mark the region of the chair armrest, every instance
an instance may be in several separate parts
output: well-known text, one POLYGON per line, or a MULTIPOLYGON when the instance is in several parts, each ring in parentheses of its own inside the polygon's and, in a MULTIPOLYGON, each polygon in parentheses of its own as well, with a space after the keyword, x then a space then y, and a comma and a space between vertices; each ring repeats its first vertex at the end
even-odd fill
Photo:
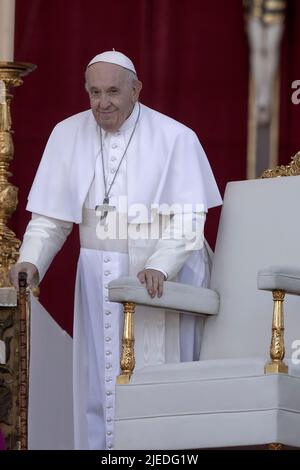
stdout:
POLYGON ((300 267, 296 268, 287 266, 271 266, 270 268, 264 269, 258 271, 257 281, 258 289, 261 290, 265 290, 269 291, 280 290, 284 291, 289 294, 300 295, 300 267))
POLYGON ((158 298, 151 298, 146 289, 145 285, 142 285, 138 279, 134 277, 122 277, 109 282, 108 289, 109 301, 122 303, 127 302, 131 302, 142 305, 197 314, 213 315, 218 313, 219 309, 219 297, 218 293, 210 289, 198 287, 194 287, 186 284, 168 281, 164 281, 164 291, 162 297, 158 298))

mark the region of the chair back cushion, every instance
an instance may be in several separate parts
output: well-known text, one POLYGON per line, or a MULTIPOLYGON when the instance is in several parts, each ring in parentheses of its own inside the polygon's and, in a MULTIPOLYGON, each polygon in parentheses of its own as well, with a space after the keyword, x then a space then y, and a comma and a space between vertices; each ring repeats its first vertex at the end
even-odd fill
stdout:
MULTIPOLYGON (((220 310, 218 315, 206 320, 202 342, 200 359, 236 358, 260 356, 268 358, 270 344, 272 320, 272 294, 257 289, 257 273, 259 269, 276 264, 300 268, 300 219, 299 215, 300 195, 300 176, 285 177, 235 182, 229 183, 226 189, 214 257, 210 287, 220 293, 220 310)), ((286 356, 290 358, 293 340, 300 339, 300 297, 288 295, 284 304, 285 312, 285 338, 286 356)))

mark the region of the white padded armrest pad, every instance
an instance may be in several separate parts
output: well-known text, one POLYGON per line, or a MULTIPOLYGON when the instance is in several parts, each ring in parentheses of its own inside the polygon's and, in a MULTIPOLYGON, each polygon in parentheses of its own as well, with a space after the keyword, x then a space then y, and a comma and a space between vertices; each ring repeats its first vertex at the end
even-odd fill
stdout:
POLYGON ((161 298, 151 298, 148 293, 145 286, 140 283, 135 277, 124 277, 111 281, 108 286, 109 301, 114 302, 133 302, 137 304, 174 310, 209 315, 217 314, 219 310, 219 297, 218 293, 210 289, 204 288, 198 288, 180 283, 168 281, 164 281, 164 292, 161 298))
POLYGON ((271 291, 276 290, 283 290, 290 294, 300 295, 300 268, 294 268, 290 266, 273 266, 259 271, 257 279, 258 289, 271 291))

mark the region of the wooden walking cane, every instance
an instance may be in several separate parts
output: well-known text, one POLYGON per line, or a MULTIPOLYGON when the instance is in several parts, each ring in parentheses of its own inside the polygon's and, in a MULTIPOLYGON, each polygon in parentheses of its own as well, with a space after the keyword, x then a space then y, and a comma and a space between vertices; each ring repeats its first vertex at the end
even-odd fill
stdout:
POLYGON ((19 292, 18 296, 19 316, 19 324, 20 328, 19 333, 19 433, 18 446, 19 450, 27 450, 28 446, 28 383, 29 375, 28 371, 29 365, 29 352, 28 335, 27 312, 27 300, 28 296, 27 291, 27 274, 22 271, 19 275, 19 292))

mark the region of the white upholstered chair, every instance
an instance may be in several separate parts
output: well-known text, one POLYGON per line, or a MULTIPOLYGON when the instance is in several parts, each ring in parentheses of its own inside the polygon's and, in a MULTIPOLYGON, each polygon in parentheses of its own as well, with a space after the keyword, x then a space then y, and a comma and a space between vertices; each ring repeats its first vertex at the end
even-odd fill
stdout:
POLYGON ((289 290, 289 285, 279 282, 278 273, 298 273, 297 290, 294 283, 290 289, 291 293, 299 293, 300 241, 300 221, 299 212, 300 190, 300 158, 298 154, 288 168, 277 169, 271 176, 281 174, 296 174, 292 176, 229 183, 226 189, 212 268, 210 290, 166 283, 165 294, 161 299, 151 300, 143 287, 133 278, 122 278, 109 283, 109 300, 124 303, 126 312, 122 365, 123 370, 116 387, 115 445, 117 449, 185 449, 247 446, 274 443, 300 447, 300 368, 290 360, 295 340, 300 340, 300 299, 296 296, 287 296, 285 308, 285 356, 283 360, 283 325, 281 317, 282 296, 280 290, 289 290), (132 371, 131 341, 131 320, 135 303, 159 306, 206 315, 199 362, 165 364, 132 371), (262 269, 258 276, 259 289, 274 290, 275 303, 272 333, 272 303, 270 294, 257 289, 257 273, 262 269), (273 265, 286 266, 285 271, 281 269, 264 268, 273 265), (272 335, 272 359, 269 353, 272 335))

